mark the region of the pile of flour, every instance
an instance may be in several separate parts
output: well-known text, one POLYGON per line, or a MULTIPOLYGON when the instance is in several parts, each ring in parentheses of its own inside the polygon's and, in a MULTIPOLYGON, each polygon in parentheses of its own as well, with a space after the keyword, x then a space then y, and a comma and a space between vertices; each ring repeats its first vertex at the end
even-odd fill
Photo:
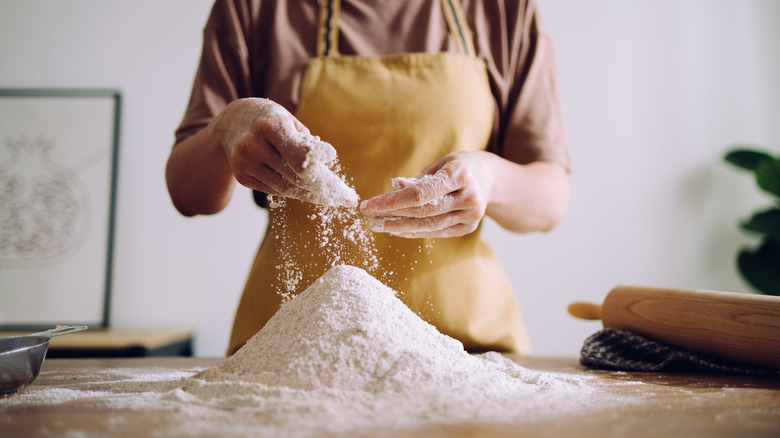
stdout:
POLYGON ((594 391, 581 378, 530 371, 496 353, 469 355, 458 341, 442 334, 415 314, 397 298, 395 292, 359 268, 341 264, 332 268, 306 290, 284 304, 260 332, 236 353, 219 364, 183 380, 181 386, 164 396, 169 402, 185 402, 187 409, 220 409, 241 412, 281 430, 347 432, 367 427, 408 428, 434 423, 482 422, 518 422, 531 413, 535 419, 581 409, 594 391))

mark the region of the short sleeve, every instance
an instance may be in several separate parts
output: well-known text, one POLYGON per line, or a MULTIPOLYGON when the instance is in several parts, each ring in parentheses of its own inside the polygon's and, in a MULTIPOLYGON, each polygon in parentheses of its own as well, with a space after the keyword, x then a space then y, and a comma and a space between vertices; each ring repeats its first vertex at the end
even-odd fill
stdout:
POLYGON ((179 142, 202 129, 230 102, 242 96, 252 95, 252 86, 247 45, 247 34, 250 30, 248 5, 240 0, 217 0, 214 4, 203 32, 203 45, 200 59, 193 84, 190 99, 183 118, 175 133, 175 142, 179 142))
POLYGON ((491 87, 496 99, 497 109, 494 133, 490 147, 492 151, 509 160, 522 164, 543 160, 557 162, 569 170, 571 166, 568 145, 564 127, 555 62, 550 38, 542 27, 535 2, 529 1, 482 1, 472 3, 478 54, 486 60, 491 87))

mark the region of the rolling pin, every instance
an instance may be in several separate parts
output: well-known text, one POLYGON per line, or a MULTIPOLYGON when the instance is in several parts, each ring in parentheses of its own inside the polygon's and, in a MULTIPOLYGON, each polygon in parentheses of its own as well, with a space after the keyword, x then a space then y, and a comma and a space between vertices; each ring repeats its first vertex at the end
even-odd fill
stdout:
POLYGON ((739 293, 632 286, 617 286, 609 292, 601 306, 595 304, 578 302, 569 305, 568 310, 571 315, 583 319, 600 319, 604 327, 630 332, 680 349, 738 362, 776 369, 780 369, 780 297, 739 293))

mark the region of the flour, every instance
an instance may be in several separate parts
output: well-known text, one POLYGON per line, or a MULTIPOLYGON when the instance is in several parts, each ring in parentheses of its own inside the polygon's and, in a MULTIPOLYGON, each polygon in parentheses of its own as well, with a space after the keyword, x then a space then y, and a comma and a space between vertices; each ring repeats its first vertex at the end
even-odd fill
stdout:
MULTIPOLYGON (((244 113, 258 120, 265 120, 272 123, 275 135, 281 139, 283 146, 301 150, 305 150, 304 160, 301 164, 301 170, 296 172, 298 179, 294 197, 302 199, 319 205, 355 207, 359 199, 354 189, 348 185, 344 177, 340 175, 341 171, 337 158, 336 150, 332 145, 309 133, 300 131, 290 121, 295 118, 282 106, 268 99, 262 98, 247 98, 254 103, 249 108, 245 108, 244 113)), ((225 141, 234 144, 239 143, 242 130, 234 130, 225 141)))
POLYGON ((247 344, 232 356, 211 367, 198 370, 180 370, 167 368, 113 369, 87 372, 73 367, 54 378, 42 372, 43 385, 36 383, 12 397, 0 398, 0 413, 62 406, 70 412, 102 412, 89 423, 76 421, 63 423, 53 430, 28 430, 36 436, 106 436, 105 430, 117 435, 140 435, 154 437, 204 437, 227 436, 285 437, 398 435, 411 431, 414 436, 425 436, 425 431, 448 426, 455 432, 465 425, 501 426, 521 435, 525 425, 552 425, 563 415, 585 418, 595 409, 606 413, 627 400, 605 392, 588 380, 592 377, 561 373, 542 373, 523 368, 497 353, 469 355, 460 342, 438 332, 433 326, 423 321, 398 299, 395 292, 357 267, 342 265, 332 268, 316 282, 285 304, 247 344), (133 422, 148 411, 155 422, 145 427, 133 422))
POLYGON ((167 394, 165 399, 195 406, 235 410, 303 428, 310 427, 342 432, 362 427, 406 428, 432 423, 454 423, 468 421, 516 421, 530 411, 555 415, 580 407, 588 394, 593 392, 582 379, 530 371, 496 353, 469 355, 457 340, 442 334, 415 314, 397 298, 395 292, 359 268, 343 265, 334 267, 302 293, 284 304, 260 332, 236 353, 219 364, 184 380, 179 388, 167 394))
POLYGON ((338 175, 341 170, 336 157, 335 149, 329 144, 321 140, 318 136, 296 131, 296 142, 307 149, 306 157, 302 166, 304 170, 298 175, 302 180, 302 187, 308 191, 306 200, 316 204, 334 207, 336 206, 353 207, 357 205, 359 198, 354 189, 348 185, 343 176, 338 175))
POLYGON ((356 208, 337 208, 318 206, 315 218, 319 249, 328 256, 328 268, 343 264, 350 264, 357 265, 370 272, 375 272, 379 267, 379 260, 373 233, 369 229, 366 217, 360 214, 356 208))
POLYGON ((318 266, 301 266, 298 251, 318 251, 327 257, 326 265, 318 269, 325 269, 344 263, 358 265, 367 270, 374 271, 379 265, 373 234, 369 230, 366 218, 355 208, 358 204, 359 197, 355 189, 348 184, 338 161, 336 151, 332 145, 309 133, 295 131, 285 133, 287 139, 308 150, 302 166, 303 171, 299 173, 301 187, 307 191, 302 197, 305 201, 314 204, 314 213, 307 216, 312 221, 310 229, 315 233, 317 248, 298 248, 299 236, 290 234, 287 225, 288 217, 283 209, 287 207, 286 198, 277 196, 267 196, 269 209, 279 209, 279 214, 274 216, 270 235, 279 240, 280 251, 275 264, 278 283, 277 292, 285 302, 302 289, 303 270, 316 270, 318 266))
POLYGON ((381 266, 373 234, 369 230, 367 218, 359 213, 356 208, 336 207, 317 205, 313 207, 314 212, 301 220, 310 220, 310 237, 315 248, 301 247, 300 236, 292 234, 288 228, 287 201, 284 197, 269 197, 269 209, 278 209, 277 214, 273 215, 269 237, 279 240, 278 251, 274 265, 278 282, 276 292, 282 297, 282 301, 287 301, 304 289, 301 285, 304 270, 315 271, 320 268, 323 272, 331 267, 343 264, 356 265, 369 272, 376 273, 381 266), (301 251, 315 251, 323 256, 325 266, 303 265, 300 260, 301 251))
POLYGON ((357 210, 357 194, 342 181, 343 186, 351 190, 351 194, 338 190, 326 185, 319 185, 312 196, 318 199, 333 199, 350 200, 351 206, 335 205, 332 201, 316 203, 313 207, 314 212, 307 215, 306 219, 311 221, 310 227, 316 248, 299 247, 301 235, 292 235, 288 228, 287 201, 284 197, 268 196, 268 208, 277 211, 272 220, 270 237, 279 240, 279 252, 275 263, 276 275, 279 285, 276 291, 285 302, 302 290, 303 270, 316 271, 319 267, 321 273, 334 266, 342 264, 353 264, 373 273, 379 269, 380 263, 373 235, 368 226, 368 219, 357 210), (302 266, 300 260, 300 251, 315 251, 324 256, 326 266, 302 266), (354 202, 350 199, 354 195, 354 202))

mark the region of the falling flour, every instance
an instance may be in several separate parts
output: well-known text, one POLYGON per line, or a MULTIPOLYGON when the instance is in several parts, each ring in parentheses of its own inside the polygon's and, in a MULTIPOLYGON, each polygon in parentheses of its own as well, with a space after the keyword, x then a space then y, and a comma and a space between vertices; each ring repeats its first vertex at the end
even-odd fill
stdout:
POLYGON ((307 219, 311 221, 309 230, 314 234, 316 248, 300 247, 300 235, 292 235, 286 224, 289 219, 286 215, 287 198, 279 196, 267 196, 269 210, 278 210, 272 221, 270 237, 279 240, 280 253, 276 255, 275 265, 276 273, 276 291, 285 302, 301 290, 304 270, 316 272, 344 263, 353 264, 373 272, 380 266, 373 235, 369 230, 367 218, 358 211, 359 196, 343 174, 335 149, 332 145, 309 133, 295 131, 285 134, 289 140, 308 150, 299 175, 301 187, 306 191, 300 198, 312 204, 313 213, 309 214, 307 219), (301 251, 317 251, 326 258, 325 266, 302 266, 299 257, 301 251))
POLYGON ((380 261, 373 234, 369 230, 366 217, 362 215, 354 208, 336 207, 317 205, 313 207, 313 212, 305 219, 310 221, 310 228, 313 238, 312 244, 314 248, 300 247, 299 236, 291 233, 287 225, 287 199, 275 196, 268 196, 268 207, 272 210, 278 209, 278 213, 272 216, 270 238, 277 239, 279 251, 274 261, 277 283, 276 293, 280 295, 283 301, 289 300, 303 289, 302 283, 304 270, 327 269, 342 264, 358 265, 365 270, 376 274, 380 268, 380 261), (324 259, 325 266, 311 266, 302 264, 299 256, 301 251, 317 251, 324 259))

